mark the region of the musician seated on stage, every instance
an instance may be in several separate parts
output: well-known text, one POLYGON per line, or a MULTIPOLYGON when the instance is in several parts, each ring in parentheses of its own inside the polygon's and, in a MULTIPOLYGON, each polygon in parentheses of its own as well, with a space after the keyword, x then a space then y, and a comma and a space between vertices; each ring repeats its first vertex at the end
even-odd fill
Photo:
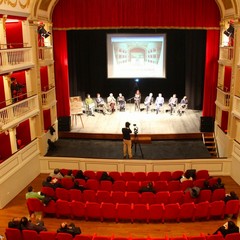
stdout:
POLYGON ((179 106, 178 113, 180 116, 184 113, 187 108, 188 104, 188 101, 187 96, 184 96, 180 102, 179 106))
POLYGON ((95 100, 97 105, 97 108, 101 108, 103 112, 104 116, 105 115, 107 111, 107 107, 105 102, 103 98, 101 97, 100 93, 97 93, 97 96, 95 100))
POLYGON ((158 111, 159 113, 161 107, 163 106, 164 102, 164 96, 163 98, 161 93, 159 93, 158 97, 157 97, 155 102, 156 108, 156 114, 158 114, 158 111))
POLYGON ((172 114, 175 110, 177 106, 178 102, 178 97, 177 99, 176 94, 172 94, 174 95, 169 99, 170 112, 171 116, 172 114))
POLYGON ((154 101, 153 96, 153 95, 151 92, 145 99, 144 104, 146 107, 146 112, 148 113, 149 110, 151 105, 152 105, 154 101))
POLYGON ((135 111, 137 110, 140 111, 140 106, 141 98, 141 94, 139 90, 137 90, 134 97, 135 111))
POLYGON ((91 94, 87 94, 87 98, 85 99, 86 109, 87 115, 95 116, 94 113, 95 108, 95 104, 93 100, 90 95, 91 94))
POLYGON ((120 111, 125 111, 126 104, 125 99, 125 97, 121 94, 123 93, 119 93, 119 96, 117 97, 117 101, 119 108, 120 111))
POLYGON ((116 100, 113 95, 114 94, 110 93, 108 99, 107 97, 107 102, 109 109, 113 114, 114 110, 115 112, 116 100))

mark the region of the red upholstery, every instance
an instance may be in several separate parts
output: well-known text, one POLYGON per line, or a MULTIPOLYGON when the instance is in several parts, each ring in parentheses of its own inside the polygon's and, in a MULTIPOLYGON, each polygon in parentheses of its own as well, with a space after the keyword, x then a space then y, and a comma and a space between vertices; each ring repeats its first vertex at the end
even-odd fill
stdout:
POLYGON ((213 234, 215 235, 211 234, 213 235, 207 235, 205 236, 206 240, 224 240, 224 238, 222 234, 220 233, 218 234, 213 234))
POLYGON ((135 180, 134 175, 134 173, 132 172, 122 172, 121 175, 123 180, 126 181, 131 181, 135 180))
POLYGON ((137 181, 127 181, 126 184, 126 191, 134 192, 138 192, 140 187, 139 182, 137 181))
POLYGON ((35 212, 42 212, 43 210, 43 205, 41 201, 39 199, 35 198, 28 198, 26 202, 28 210, 30 215, 35 212))
POLYGON ((95 202, 86 202, 85 209, 85 219, 87 220, 92 219, 96 219, 100 220, 101 218, 100 204, 95 202))
POLYGON ((204 181, 207 181, 204 179, 198 179, 193 182, 193 186, 194 186, 198 187, 202 189, 204 186, 204 181))
POLYGON ((201 190, 199 195, 198 198, 198 202, 203 202, 207 201, 210 202, 211 200, 212 195, 212 191, 210 190, 201 190))
POLYGON ((44 215, 55 215, 56 213, 56 205, 55 201, 51 200, 46 206, 43 206, 43 211, 44 215))
POLYGON ((55 192, 57 200, 58 199, 60 199, 68 201, 70 200, 70 191, 66 190, 68 189, 60 188, 56 188, 55 192))
POLYGON ((168 182, 164 180, 158 180, 160 181, 155 181, 154 184, 154 188, 156 192, 163 191, 168 191, 169 190, 168 187, 168 182))
POLYGON ((159 179, 159 172, 148 172, 147 175, 147 180, 150 181, 158 181, 159 179))
POLYGON ((107 203, 111 203, 112 201, 111 196, 109 191, 102 190, 98 190, 96 193, 96 201, 99 203, 105 202, 107 203))
POLYGON ((240 240, 240 233, 230 233, 232 234, 228 234, 225 236, 225 240, 240 240))
POLYGON ((99 188, 99 181, 96 179, 88 179, 86 183, 86 188, 92 190, 97 191, 99 188))
POLYGON ((102 190, 108 191, 111 192, 112 190, 112 183, 113 182, 104 180, 100 182, 100 184, 99 189, 102 190))
POLYGON ((103 220, 108 219, 114 220, 113 219, 116 221, 117 214, 116 205, 112 203, 106 203, 102 202, 100 207, 101 213, 101 221, 105 221, 103 220))
POLYGON ((122 180, 121 173, 116 171, 111 171, 110 173, 109 171, 109 176, 111 176, 114 180, 114 181, 118 180, 122 180))
POLYGON ((155 203, 155 194, 151 192, 144 192, 141 194, 140 201, 141 203, 146 204, 146 203, 150 204, 150 205, 155 203))
POLYGON ((204 201, 206 202, 201 202, 195 205, 196 209, 195 210, 195 214, 194 218, 198 220, 202 220, 203 219, 208 220, 209 218, 209 214, 210 206, 208 201, 204 201))
POLYGON ((166 221, 175 221, 179 222, 180 207, 179 203, 171 203, 173 204, 169 204, 165 205, 164 220, 164 221, 168 220, 166 221))
POLYGON ((180 188, 183 192, 184 191, 188 188, 192 188, 193 186, 193 180, 186 180, 182 182, 181 183, 180 188))
POLYGON ((182 191, 175 191, 170 193, 169 203, 177 203, 182 204, 184 199, 184 192, 182 191))
POLYGON ((149 222, 149 205, 147 204, 133 204, 132 215, 133 222, 134 221, 138 220, 149 222))
POLYGON ((73 236, 71 234, 67 233, 57 233, 56 238, 56 240, 73 240, 73 236))
POLYGON ((134 175, 136 181, 146 181, 147 179, 146 172, 135 172, 134 175))
POLYGON ((162 221, 163 223, 164 219, 164 205, 162 204, 151 204, 153 205, 149 205, 149 221, 153 220, 154 221, 162 221))
POLYGON ((196 173, 196 179, 205 179, 205 180, 209 179, 210 175, 209 177, 209 173, 208 170, 198 170, 196 173))
POLYGON ((81 202, 76 201, 72 201, 70 204, 71 212, 71 216, 72 220, 74 218, 84 218, 85 216, 85 204, 81 202))
POLYGON ((67 175, 70 169, 66 169, 62 168, 64 169, 60 169, 60 173, 64 176, 67 175))
POLYGON ((112 203, 124 203, 126 202, 125 197, 125 192, 121 191, 114 191, 112 192, 111 193, 111 199, 112 203))
POLYGON ((92 235, 88 235, 80 234, 81 235, 76 235, 74 239, 75 240, 92 240, 93 238, 93 236, 92 235))
POLYGON ((90 179, 96 179, 96 175, 95 171, 87 170, 85 170, 83 174, 84 174, 84 176, 88 177, 90 179))
POLYGON ((64 216, 69 217, 71 216, 71 212, 70 203, 68 201, 59 199, 56 202, 56 215, 59 219, 60 216, 64 216))
POLYGON ((180 221, 183 220, 190 220, 194 221, 195 208, 195 204, 192 202, 188 203, 184 203, 180 206, 180 210, 179 217, 180 221))
POLYGON ((113 184, 112 186, 112 190, 115 191, 124 191, 122 192, 126 191, 126 182, 122 180, 116 180, 113 184))
POLYGON ((42 187, 41 190, 41 192, 45 195, 52 197, 55 197, 55 190, 53 188, 49 187, 42 187))
POLYGON ((91 202, 96 202, 96 194, 94 190, 84 190, 83 193, 83 198, 84 202, 88 202, 86 201, 91 202))
POLYGON ((193 202, 196 203, 197 202, 197 198, 193 198, 191 195, 190 191, 188 191, 184 193, 183 202, 184 203, 189 203, 193 202))
POLYGON ((116 222, 118 222, 120 220, 130 220, 131 222, 133 221, 132 218, 132 204, 122 203, 117 203, 116 205, 117 215, 116 222))
POLYGON ((172 180, 178 180, 178 182, 184 173, 184 171, 180 170, 176 170, 178 171, 173 171, 172 174, 172 180))
POLYGON ((157 192, 155 196, 155 202, 159 204, 164 203, 162 204, 167 204, 169 203, 170 193, 167 191, 163 191, 165 192, 157 192))
POLYGON ((111 240, 111 237, 105 236, 99 236, 95 235, 93 238, 93 240, 111 240))
POLYGON ((56 240, 56 234, 58 233, 55 232, 41 231, 39 234, 41 240, 56 240))
POLYGON ((72 189, 68 191, 70 192, 70 201, 76 200, 74 201, 81 201, 79 202, 83 201, 83 195, 81 191, 77 189, 72 189))
POLYGON ((135 204, 140 203, 140 194, 137 192, 125 192, 125 202, 130 204, 133 203, 135 204))
POLYGON ((68 177, 63 178, 61 179, 61 183, 63 187, 63 188, 68 189, 72 189, 74 185, 73 179, 68 177))
POLYGON ((221 188, 223 189, 215 189, 212 193, 211 202, 215 201, 224 200, 225 196, 226 192, 225 194, 225 189, 221 188))
POLYGON ((220 200, 221 201, 215 201, 210 203, 210 208, 209 217, 211 218, 215 218, 217 217, 223 219, 224 215, 224 211, 225 205, 224 201, 220 200))
POLYGON ((100 179, 102 175, 103 171, 96 171, 96 179, 99 180, 100 180, 100 179))
POLYGON ((168 190, 169 192, 178 191, 180 190, 180 181, 176 180, 171 180, 173 181, 168 182, 168 190))
POLYGON ((163 171, 161 172, 160 172, 159 176, 159 180, 162 181, 171 181, 172 179, 172 173, 169 171, 163 171))
POLYGON ((24 239, 22 237, 21 231, 18 229, 10 228, 6 228, 5 233, 7 240, 20 240, 24 239))
POLYGON ((35 240, 41 240, 40 236, 39 235, 36 231, 30 230, 22 230, 22 234, 23 240, 30 240, 28 239, 35 240))
POLYGON ((233 215, 234 218, 238 218, 237 217, 239 213, 239 204, 240 204, 239 200, 230 200, 226 202, 225 207, 225 215, 233 215))

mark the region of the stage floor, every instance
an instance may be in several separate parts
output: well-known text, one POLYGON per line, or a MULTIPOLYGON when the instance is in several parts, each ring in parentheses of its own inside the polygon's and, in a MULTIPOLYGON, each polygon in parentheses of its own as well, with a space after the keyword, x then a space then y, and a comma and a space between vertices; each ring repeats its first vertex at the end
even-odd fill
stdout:
MULTIPOLYGON (((158 114, 153 110, 148 113, 147 114, 145 109, 141 108, 141 111, 136 112, 134 109, 134 104, 127 104, 125 112, 116 111, 112 114, 106 114, 95 112, 95 116, 87 116, 85 113, 81 115, 81 119, 79 116, 72 118, 71 132, 76 133, 91 133, 114 134, 121 134, 121 130, 124 126, 126 121, 130 122, 131 124, 130 128, 133 130, 133 123, 138 127, 138 134, 175 134, 196 133, 200 133, 200 118, 202 114, 202 111, 189 109, 186 110, 185 113, 180 116, 175 112, 171 116, 167 105, 164 106, 163 111, 158 114)), ((144 108, 144 103, 140 106, 144 108)))

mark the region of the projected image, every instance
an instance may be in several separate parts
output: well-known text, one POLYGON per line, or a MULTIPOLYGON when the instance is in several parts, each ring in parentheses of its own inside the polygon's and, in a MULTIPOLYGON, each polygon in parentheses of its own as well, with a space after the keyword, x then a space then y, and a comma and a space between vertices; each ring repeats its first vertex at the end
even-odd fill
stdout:
POLYGON ((149 34, 144 35, 136 34, 127 35, 119 34, 109 34, 107 38, 108 60, 108 78, 165 78, 165 34, 153 34, 149 35, 149 34))

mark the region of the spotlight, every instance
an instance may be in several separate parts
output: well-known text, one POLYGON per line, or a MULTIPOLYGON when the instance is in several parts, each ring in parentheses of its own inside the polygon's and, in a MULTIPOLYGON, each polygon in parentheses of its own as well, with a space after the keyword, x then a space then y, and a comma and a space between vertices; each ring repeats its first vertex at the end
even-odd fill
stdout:
POLYGON ((53 135, 55 131, 55 129, 51 126, 49 129, 51 135, 53 135))
POLYGON ((51 33, 47 31, 44 27, 44 25, 41 25, 40 27, 39 25, 38 32, 42 37, 46 38, 50 36, 51 34, 51 33))
POLYGON ((228 37, 235 35, 234 34, 234 27, 230 24, 228 29, 224 31, 224 34, 228 37))
POLYGON ((139 79, 135 79, 136 84, 138 81, 139 83, 139 79))

